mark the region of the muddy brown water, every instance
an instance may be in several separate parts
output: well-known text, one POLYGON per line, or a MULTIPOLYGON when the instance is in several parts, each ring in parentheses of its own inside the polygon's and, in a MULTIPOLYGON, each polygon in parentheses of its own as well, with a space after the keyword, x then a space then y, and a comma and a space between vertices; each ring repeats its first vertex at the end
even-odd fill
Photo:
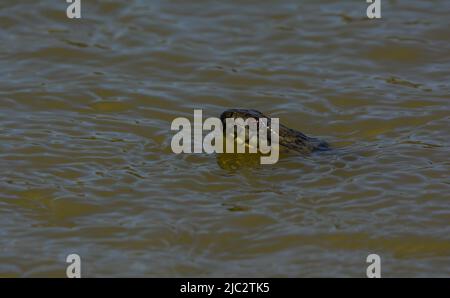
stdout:
POLYGON ((366 20, 366 1, 108 1, 82 2, 82 20, 68 20, 65 15, 66 1, 1 1, 0 12, 0 276, 65 276, 67 254, 76 253, 82 257, 82 276, 136 276, 163 277, 204 276, 291 277, 322 276, 365 277, 367 254, 378 253, 382 262, 382 276, 450 276, 449 130, 450 126, 450 5, 448 1, 382 1, 382 20, 366 20), (308 156, 284 155, 275 166, 257 166, 250 159, 202 154, 174 155, 170 148, 172 120, 177 117, 193 117, 193 109, 202 109, 206 116, 219 116, 224 109, 237 107, 257 109, 306 134, 328 140, 334 150, 308 156), (226 168, 233 163, 244 166, 226 168))

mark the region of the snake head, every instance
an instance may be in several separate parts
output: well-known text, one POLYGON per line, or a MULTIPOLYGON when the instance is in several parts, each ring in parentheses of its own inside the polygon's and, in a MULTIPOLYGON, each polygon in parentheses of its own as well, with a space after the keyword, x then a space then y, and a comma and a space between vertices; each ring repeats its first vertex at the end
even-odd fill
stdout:
POLYGON ((250 133, 249 132, 249 126, 253 125, 257 129, 257 133, 256 137, 258 138, 260 133, 267 132, 267 139, 270 144, 270 127, 271 119, 262 113, 256 110, 250 109, 230 109, 223 112, 220 117, 223 127, 223 132, 227 135, 226 125, 227 127, 226 120, 230 118, 234 120, 241 119, 246 123, 242 123, 235 121, 236 131, 231 135, 235 139, 242 130, 245 130, 245 139, 240 139, 240 141, 249 142, 250 133), (261 121, 262 118, 266 121, 261 121))
MULTIPOLYGON (((279 144, 293 151, 296 151, 302 153, 308 153, 317 150, 328 150, 329 148, 327 143, 318 139, 309 137, 300 132, 280 124, 277 131, 272 130, 271 119, 259 111, 251 109, 230 109, 223 112, 220 117, 223 126, 223 130, 225 134, 227 133, 226 128, 226 119, 229 118, 235 119, 240 118, 247 122, 247 126, 236 126, 237 132, 234 133, 233 137, 236 138, 240 130, 244 129, 248 131, 248 126, 250 119, 254 119, 258 128, 258 138, 261 133, 266 133, 269 144, 271 144, 271 134, 277 134, 279 138, 279 144), (261 121, 261 119, 266 119, 266 121, 261 121)), ((248 143, 248 137, 249 135, 246 131, 244 139, 239 140, 248 143)))

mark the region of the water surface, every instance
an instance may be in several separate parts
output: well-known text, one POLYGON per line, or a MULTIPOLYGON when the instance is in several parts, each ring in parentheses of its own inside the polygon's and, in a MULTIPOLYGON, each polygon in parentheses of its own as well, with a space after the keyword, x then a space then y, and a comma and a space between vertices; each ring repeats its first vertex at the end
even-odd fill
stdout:
POLYGON ((376 253, 382 257, 382 276, 450 276, 449 130, 450 126, 450 5, 448 1, 382 1, 382 20, 366 20, 366 1, 117 1, 82 1, 82 20, 67 20, 64 1, 3 1, 0 5, 0 230, 0 276, 65 276, 65 257, 72 252, 81 255, 83 276, 100 277, 122 276, 175 277, 199 276, 296 277, 324 276, 365 277, 367 254, 376 253), (224 109, 237 107, 257 109, 304 133, 327 140, 335 150, 309 156, 284 155, 276 165, 259 167, 249 163, 235 170, 223 166, 223 158, 213 155, 174 155, 171 150, 171 121, 176 117, 193 117, 193 109, 203 109, 205 117, 218 116, 224 109))

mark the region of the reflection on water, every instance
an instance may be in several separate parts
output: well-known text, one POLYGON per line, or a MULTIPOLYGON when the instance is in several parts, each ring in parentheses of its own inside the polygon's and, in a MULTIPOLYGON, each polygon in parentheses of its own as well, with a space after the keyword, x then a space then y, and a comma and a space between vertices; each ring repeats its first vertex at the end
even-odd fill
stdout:
POLYGON ((2 1, 0 9, 0 276, 65 276, 65 256, 77 252, 81 257, 85 276, 364 276, 367 254, 374 253, 381 255, 383 276, 446 276, 450 274, 449 132, 450 6, 448 1, 383 1, 383 20, 365 20, 365 1, 236 1, 114 1, 83 2, 82 20, 67 20, 64 1, 2 1), (174 155, 170 148, 170 122, 177 117, 191 117, 194 109, 203 109, 205 117, 218 116, 224 109, 237 107, 257 109, 304 133, 329 141, 334 150, 305 156, 283 154, 276 165, 262 166, 253 163, 255 157, 204 154, 174 155))

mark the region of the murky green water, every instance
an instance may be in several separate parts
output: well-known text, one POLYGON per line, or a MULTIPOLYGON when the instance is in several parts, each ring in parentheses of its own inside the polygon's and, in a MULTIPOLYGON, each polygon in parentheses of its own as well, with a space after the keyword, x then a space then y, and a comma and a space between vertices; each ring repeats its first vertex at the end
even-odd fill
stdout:
POLYGON ((382 276, 450 276, 449 130, 450 126, 450 5, 448 1, 382 1, 382 20, 370 21, 365 18, 366 1, 94 1, 82 1, 82 20, 68 20, 65 15, 66 1, 3 1, 0 9, 0 276, 65 276, 67 254, 76 253, 82 257, 82 276, 301 276, 365 276, 367 254, 376 253, 382 257, 382 276), (220 166, 225 160, 214 155, 174 155, 170 149, 172 119, 183 116, 193 118, 193 109, 203 109, 205 116, 218 116, 224 109, 237 107, 258 109, 307 134, 327 140, 335 150, 309 156, 284 155, 276 165, 260 167, 249 164, 233 171, 220 166))

